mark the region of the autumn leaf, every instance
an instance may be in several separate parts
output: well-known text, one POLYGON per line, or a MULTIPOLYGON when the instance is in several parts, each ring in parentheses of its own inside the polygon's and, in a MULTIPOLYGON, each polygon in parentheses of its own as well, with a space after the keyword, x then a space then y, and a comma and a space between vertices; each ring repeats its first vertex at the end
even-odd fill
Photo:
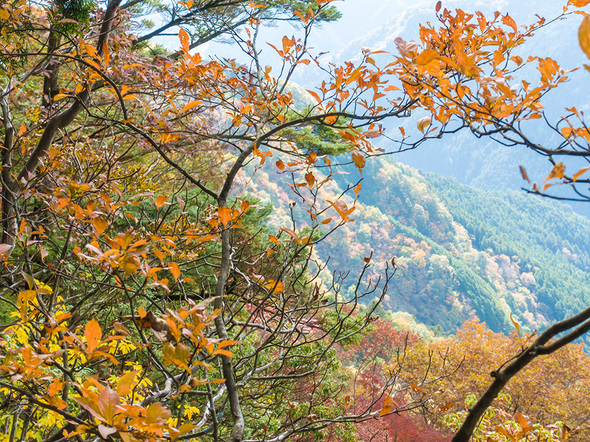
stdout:
POLYGON ((180 114, 184 114, 186 112, 192 109, 197 106, 203 102, 202 100, 195 100, 188 103, 181 109, 180 114))
POLYGON ((366 162, 366 160, 363 154, 355 150, 352 154, 352 159, 354 163, 358 170, 362 172, 366 162))
POLYGON ((106 230, 109 224, 108 221, 105 220, 99 217, 92 219, 92 223, 96 231, 96 238, 100 237, 102 233, 106 230))
POLYGON ((185 30, 181 28, 179 32, 179 39, 184 53, 188 55, 190 43, 190 38, 188 34, 185 30))
POLYGON ((583 7, 590 3, 590 0, 569 0, 567 4, 570 5, 572 5, 576 7, 583 7))
POLYGON ((556 178, 562 178, 564 177, 565 169, 565 165, 560 162, 556 164, 555 165, 552 170, 549 174, 544 181, 545 182, 551 179, 556 178))
POLYGON ((590 167, 586 167, 588 168, 583 168, 581 169, 573 175, 573 182, 576 182, 580 176, 587 172, 589 169, 590 171, 590 167))
POLYGON ((427 64, 438 57, 439 53, 435 50, 431 49, 426 49, 423 51, 416 57, 415 62, 416 65, 423 65, 427 64))
POLYGON ((382 409, 379 414, 380 417, 384 416, 390 413, 396 409, 398 408, 398 406, 394 400, 390 397, 389 397, 384 400, 384 404, 382 409))
POLYGON ((417 128, 423 133, 425 132, 426 128, 430 125, 431 121, 430 117, 424 117, 417 121, 417 128))
POLYGON ((168 265, 170 271, 175 279, 175 281, 178 281, 178 279, 181 273, 179 266, 174 262, 170 262, 168 265))
POLYGON ((284 284, 280 281, 276 281, 272 279, 270 279, 263 285, 266 289, 271 290, 272 290, 271 294, 278 294, 283 292, 284 290, 284 284))
POLYGON ((522 178, 528 182, 530 184, 531 182, 524 167, 521 164, 519 167, 522 178))
POLYGON ((139 371, 130 371, 126 373, 117 380, 117 393, 119 397, 123 397, 129 394, 131 390, 133 384, 136 377, 139 373, 139 371))
POLYGON ((231 208, 226 206, 222 206, 224 207, 219 207, 218 212, 219 219, 224 226, 228 226, 227 225, 231 219, 232 215, 232 211, 233 212, 231 208))
POLYGON ((112 425, 115 414, 117 414, 120 403, 120 399, 118 394, 113 390, 107 386, 98 394, 98 405, 104 419, 107 425, 112 425))
POLYGON ((86 339, 87 354, 92 354, 97 347, 102 337, 102 332, 100 327, 98 323, 95 319, 93 319, 87 323, 84 330, 84 335, 86 339))
POLYGON ((578 33, 579 43, 582 50, 589 59, 590 57, 590 20, 588 17, 584 17, 583 21, 579 28, 578 33))

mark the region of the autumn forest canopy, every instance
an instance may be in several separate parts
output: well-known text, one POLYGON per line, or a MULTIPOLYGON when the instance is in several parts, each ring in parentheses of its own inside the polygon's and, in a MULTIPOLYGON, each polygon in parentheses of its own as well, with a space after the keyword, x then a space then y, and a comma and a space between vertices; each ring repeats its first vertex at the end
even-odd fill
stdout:
MULTIPOLYGON (((562 200, 590 204, 590 134, 583 110, 564 102, 554 109, 571 73, 548 56, 527 53, 527 43, 546 27, 579 26, 579 50, 590 59, 590 19, 585 0, 569 0, 558 14, 519 24, 508 14, 452 9, 433 1, 433 18, 415 29, 416 40, 397 35, 393 51, 359 48, 355 58, 340 64, 309 43, 323 25, 341 19, 338 3, 330 0, 153 0, 3 0, 0 7, 0 441, 118 441, 541 441, 590 440, 590 363, 584 345, 590 325, 590 220, 573 212, 562 200), (512 160, 510 167, 521 174, 524 191, 496 192, 471 187, 397 163, 395 154, 419 149, 459 133, 471 133, 473 146, 488 140, 514 152, 531 152, 544 161, 538 170, 512 160), (220 41, 231 57, 207 55, 201 49, 220 41), (265 40, 265 29, 278 25, 288 33, 275 41, 265 40), (174 51, 159 44, 164 38, 174 40, 174 51), (314 84, 296 84, 304 71, 314 84)), ((588 77, 590 66, 575 66, 588 77)))

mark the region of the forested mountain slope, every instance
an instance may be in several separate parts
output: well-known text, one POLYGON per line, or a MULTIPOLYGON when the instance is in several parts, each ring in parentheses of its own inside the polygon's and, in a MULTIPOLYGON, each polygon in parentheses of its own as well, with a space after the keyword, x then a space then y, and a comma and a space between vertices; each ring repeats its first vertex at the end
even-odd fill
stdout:
MULTIPOLYGON (((384 262, 395 256, 398 269, 384 304, 386 310, 410 312, 419 321, 451 333, 466 320, 477 317, 486 322, 491 329, 504 332, 514 329, 509 316, 529 330, 542 328, 550 322, 575 313, 590 301, 590 255, 590 221, 574 213, 567 205, 518 192, 486 191, 460 184, 455 180, 432 174, 423 175, 409 167, 383 159, 372 159, 365 167, 359 201, 353 214, 354 222, 347 223, 317 246, 317 253, 332 272, 352 271, 343 291, 351 295, 354 290, 355 277, 368 256, 373 253, 372 277, 377 278, 382 271, 384 262)), ((276 206, 276 216, 286 216, 283 205, 285 194, 269 173, 258 190, 266 201, 272 201, 276 206)), ((355 177, 343 173, 335 177, 336 191, 354 183, 355 177)))

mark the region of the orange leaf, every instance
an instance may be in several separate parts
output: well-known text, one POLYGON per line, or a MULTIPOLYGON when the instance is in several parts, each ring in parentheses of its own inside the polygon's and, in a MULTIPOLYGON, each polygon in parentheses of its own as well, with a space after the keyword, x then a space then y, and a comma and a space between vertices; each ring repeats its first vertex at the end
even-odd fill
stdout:
POLYGON ((146 419, 146 424, 152 424, 163 423, 171 416, 171 412, 160 403, 157 402, 152 404, 147 408, 146 419))
POLYGON ((280 281, 276 281, 271 279, 266 282, 263 286, 269 290, 272 290, 272 294, 276 294, 280 293, 284 291, 284 284, 280 281))
POLYGON ((579 43, 582 50, 589 59, 590 57, 590 19, 585 16, 579 29, 578 32, 579 43))
POLYGON ((281 228, 282 231, 284 231, 292 237, 295 241, 299 242, 299 238, 297 234, 292 230, 287 228, 281 228))
POLYGON ((177 282, 181 272, 179 266, 174 262, 170 262, 168 266, 170 271, 174 277, 177 282))
POLYGON ((417 121, 417 128, 423 133, 425 132, 426 128, 430 125, 431 121, 430 117, 424 117, 417 121))
POLYGON ((415 62, 416 65, 423 65, 427 64, 439 56, 439 54, 436 50, 432 49, 426 49, 423 51, 416 57, 415 62))
POLYGON ((572 5, 576 7, 583 7, 590 3, 590 0, 569 0, 568 3, 568 5, 572 5))
POLYGON ((21 125, 19 129, 18 134, 20 136, 22 135, 26 132, 27 128, 26 127, 22 122, 21 125))
POLYGON ((202 103, 202 101, 200 100, 197 100, 190 102, 183 107, 180 112, 180 114, 182 114, 193 108, 202 103))
POLYGON ((159 210, 162 206, 166 205, 170 205, 170 203, 167 203, 168 197, 169 196, 162 195, 157 197, 156 196, 155 201, 156 206, 159 210))
POLYGON ((219 207, 218 211, 218 215, 220 220, 225 227, 228 224, 231 219, 232 211, 232 209, 226 206, 222 206, 224 207, 219 207))
POLYGON ((556 178, 564 178, 565 166, 563 163, 560 162, 555 165, 550 173, 544 181, 545 182, 551 179, 556 178))
POLYGON ((98 323, 95 319, 93 319, 87 323, 85 327, 84 334, 86 338, 87 344, 87 351, 90 355, 96 348, 101 339, 102 335, 101 329, 98 323))
POLYGON ((120 399, 118 394, 108 386, 102 390, 98 396, 98 405, 107 425, 112 425, 115 414, 119 411, 118 407, 120 404, 120 399))
POLYGON ((580 169, 577 173, 573 175, 573 181, 576 182, 578 178, 589 170, 590 170, 590 168, 582 168, 584 169, 580 169))
POLYGON ((380 418, 381 417, 388 414, 394 410, 394 405, 397 410, 398 407, 394 400, 389 397, 385 399, 383 408, 382 409, 379 414, 380 418))
POLYGON ((217 349, 211 354, 214 355, 223 355, 231 358, 234 354, 231 352, 227 350, 221 349, 217 349))
POLYGON ((189 53, 190 38, 188 34, 185 30, 181 28, 179 32, 179 37, 181 45, 182 48, 185 53, 189 53))
POLYGON ((502 427, 498 426, 496 426, 496 431, 500 434, 508 438, 509 440, 514 441, 516 440, 513 435, 509 434, 507 430, 502 427))
POLYGON ((96 234, 97 238, 107 229, 109 222, 100 218, 95 218, 91 221, 96 231, 96 234))
POLYGON ((366 160, 363 154, 355 150, 352 154, 352 159, 354 163, 358 170, 362 172, 362 170, 366 164, 366 160))
POLYGON ((508 15, 507 14, 504 18, 503 16, 502 22, 506 25, 510 26, 514 31, 515 32, 517 32, 517 26, 514 20, 508 15))
POLYGON ((523 429, 527 427, 528 427, 528 423, 525 417, 520 413, 516 413, 515 416, 515 418, 519 424, 523 429))
POLYGON ((307 172, 309 173, 305 174, 305 179, 309 187, 312 187, 314 184, 316 180, 315 181, 315 177, 312 172, 307 172))

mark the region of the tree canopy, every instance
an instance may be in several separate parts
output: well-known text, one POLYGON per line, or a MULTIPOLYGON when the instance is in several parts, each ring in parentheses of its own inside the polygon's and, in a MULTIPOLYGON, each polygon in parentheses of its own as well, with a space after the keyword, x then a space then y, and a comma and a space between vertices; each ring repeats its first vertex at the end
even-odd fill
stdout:
MULTIPOLYGON (((434 353, 425 349, 415 372, 402 376, 413 336, 402 336, 381 324, 379 329, 396 340, 386 355, 374 332, 377 310, 397 269, 396 259, 387 260, 379 276, 369 275, 373 255, 363 257, 359 279, 345 284, 347 271, 327 275, 314 250, 333 230, 353 221, 369 157, 385 154, 372 145, 388 121, 402 121, 413 112, 424 112, 415 132, 400 126, 396 150, 415 148, 427 140, 465 128, 476 134, 533 150, 549 158, 552 170, 542 185, 531 184, 531 192, 544 193, 560 182, 584 200, 585 167, 568 173, 561 157, 588 157, 590 137, 581 112, 574 109, 552 126, 563 138, 558 146, 541 146, 523 131, 526 120, 543 118, 541 99, 564 82, 567 74, 550 58, 517 56, 512 51, 547 23, 544 19, 520 29, 508 14, 491 17, 435 7, 439 24, 420 27, 420 42, 397 40, 398 56, 364 49, 359 63, 324 64, 320 50, 308 47, 308 38, 318 22, 339 17, 330 0, 249 2, 227 0, 164 2, 59 0, 39 3, 15 0, 0 5, 1 213, 0 393, 3 404, 0 419, 9 440, 121 440, 125 442, 195 439, 264 441, 346 438, 353 424, 427 407, 432 396, 425 391, 458 370, 458 363, 443 365, 433 378, 434 353), (265 206, 247 187, 269 164, 289 187, 289 216, 275 229, 268 222, 273 207, 265 206), (295 100, 289 83, 295 71, 314 64, 323 75, 304 106, 295 100), (194 48, 218 37, 229 37, 249 62, 203 58, 194 48), (281 20, 297 23, 294 34, 275 42, 259 42, 260 27, 281 20), (153 38, 172 32, 178 36, 179 50, 171 55, 153 43, 153 38), (333 184, 347 163, 355 182, 342 191, 333 184), (537 67, 535 82, 517 76, 525 63, 537 67), (265 58, 279 55, 282 65, 272 68, 265 58), (159 21, 150 27, 148 14, 156 13, 159 21), (365 380, 368 372, 375 374, 375 383, 365 380)), ((481 416, 508 381, 539 355, 553 353, 590 329, 590 308, 524 340, 517 356, 493 374, 495 381, 468 415, 454 440, 468 440, 481 416)), ((590 20, 586 16, 580 31, 581 48, 589 55, 590 20)), ((562 15, 571 14, 588 2, 570 0, 562 15)), ((419 429, 413 418, 405 423, 419 429)))

